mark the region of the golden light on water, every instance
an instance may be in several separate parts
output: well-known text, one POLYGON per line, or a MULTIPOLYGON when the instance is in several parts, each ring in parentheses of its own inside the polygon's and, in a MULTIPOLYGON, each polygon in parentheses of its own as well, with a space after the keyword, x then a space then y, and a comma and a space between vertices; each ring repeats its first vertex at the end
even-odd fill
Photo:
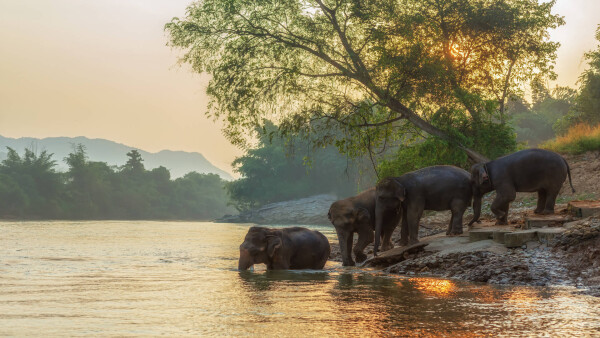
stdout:
POLYGON ((412 278, 409 280, 415 287, 415 288, 426 294, 438 297, 450 297, 456 292, 457 288, 456 284, 450 280, 435 279, 427 278, 412 278))

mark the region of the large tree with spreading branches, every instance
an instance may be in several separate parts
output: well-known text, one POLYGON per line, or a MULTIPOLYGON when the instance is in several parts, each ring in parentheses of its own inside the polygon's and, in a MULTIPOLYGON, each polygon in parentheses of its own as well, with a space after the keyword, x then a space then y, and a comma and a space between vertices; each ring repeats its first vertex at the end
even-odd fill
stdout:
POLYGON ((268 119, 276 120, 284 133, 320 129, 318 142, 344 144, 325 132, 337 128, 367 136, 368 144, 387 141, 397 133, 418 133, 435 137, 463 149, 472 161, 484 160, 485 149, 477 146, 455 128, 456 118, 445 124, 433 119, 447 113, 460 114, 474 128, 483 123, 504 124, 504 107, 509 96, 519 92, 522 84, 541 74, 552 76, 558 44, 548 40, 548 30, 564 23, 562 17, 550 13, 555 1, 541 3, 536 0, 202 0, 189 5, 185 18, 174 18, 166 26, 171 46, 184 51, 181 61, 190 64, 196 72, 208 73, 212 76, 207 89, 210 100, 208 115, 225 121, 224 133, 233 143, 243 145, 251 131, 268 119))

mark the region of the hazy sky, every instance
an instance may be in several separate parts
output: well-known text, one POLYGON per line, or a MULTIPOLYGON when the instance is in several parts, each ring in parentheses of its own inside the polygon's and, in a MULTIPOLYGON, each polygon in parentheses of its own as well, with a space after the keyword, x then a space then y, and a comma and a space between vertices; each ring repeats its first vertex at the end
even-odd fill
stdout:
MULTIPOLYGON (((173 17, 184 15, 186 7, 192 0, 0 0, 0 135, 11 137, 85 136, 92 138, 104 138, 154 152, 164 149, 202 152, 213 164, 231 172, 230 162, 242 152, 230 145, 220 132, 221 126, 203 116, 207 100, 204 91, 208 76, 191 75, 187 67, 180 68, 176 63, 178 53, 165 46, 167 39, 162 27, 173 17)), ((594 31, 600 20, 600 0, 559 0, 554 11, 565 16, 567 24, 552 33, 553 40, 561 42, 557 66, 558 84, 573 86, 584 67, 583 52, 595 48, 594 31)))

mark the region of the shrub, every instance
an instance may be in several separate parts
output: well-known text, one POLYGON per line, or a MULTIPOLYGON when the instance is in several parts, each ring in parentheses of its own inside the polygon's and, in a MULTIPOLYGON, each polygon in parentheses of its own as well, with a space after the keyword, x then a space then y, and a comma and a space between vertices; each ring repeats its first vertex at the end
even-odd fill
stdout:
POLYGON ((600 150, 600 124, 594 127, 584 123, 580 123, 571 127, 566 134, 543 144, 541 147, 562 153, 575 154, 580 154, 589 151, 600 150))

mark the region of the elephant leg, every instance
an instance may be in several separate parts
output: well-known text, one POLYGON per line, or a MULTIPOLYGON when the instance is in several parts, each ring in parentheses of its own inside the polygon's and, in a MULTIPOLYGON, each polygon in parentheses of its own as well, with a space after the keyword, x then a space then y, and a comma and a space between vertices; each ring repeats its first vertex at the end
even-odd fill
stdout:
POLYGON ((534 212, 536 214, 541 214, 545 209, 546 204, 547 194, 545 190, 540 190, 539 189, 538 194, 537 206, 534 212))
POLYGON ((455 235, 459 235, 463 233, 462 225, 464 212, 466 211, 466 205, 460 201, 456 202, 458 203, 454 203, 453 207, 451 210, 452 214, 450 222, 450 230, 448 235, 454 236, 455 235))
POLYGON ((401 223, 401 238, 400 242, 401 246, 405 246, 408 245, 409 241, 408 221, 407 212, 406 208, 403 208, 403 211, 401 223))
POLYGON ((367 256, 363 252, 366 246, 374 241, 374 235, 372 230, 368 229, 365 229, 358 233, 358 240, 353 250, 357 262, 362 262, 366 260, 367 256))
POLYGON ((406 215, 407 220, 408 232, 408 245, 414 244, 418 242, 418 232, 420 219, 422 215, 423 211, 423 206, 418 206, 416 207, 408 207, 406 215))
POLYGON ((343 266, 354 266, 355 262, 353 261, 351 253, 353 242, 353 232, 349 232, 342 230, 336 229, 340 246, 341 255, 342 255, 343 266))
POLYGON ((558 191, 554 192, 549 192, 547 193, 545 207, 542 213, 543 214, 554 214, 554 209, 556 201, 556 199, 558 195, 558 191))
POLYGON ((508 212, 510 204, 516 197, 516 192, 514 189, 506 188, 502 190, 497 190, 496 197, 492 203, 491 210, 497 218, 496 225, 504 225, 508 224, 507 217, 508 219, 508 212))

